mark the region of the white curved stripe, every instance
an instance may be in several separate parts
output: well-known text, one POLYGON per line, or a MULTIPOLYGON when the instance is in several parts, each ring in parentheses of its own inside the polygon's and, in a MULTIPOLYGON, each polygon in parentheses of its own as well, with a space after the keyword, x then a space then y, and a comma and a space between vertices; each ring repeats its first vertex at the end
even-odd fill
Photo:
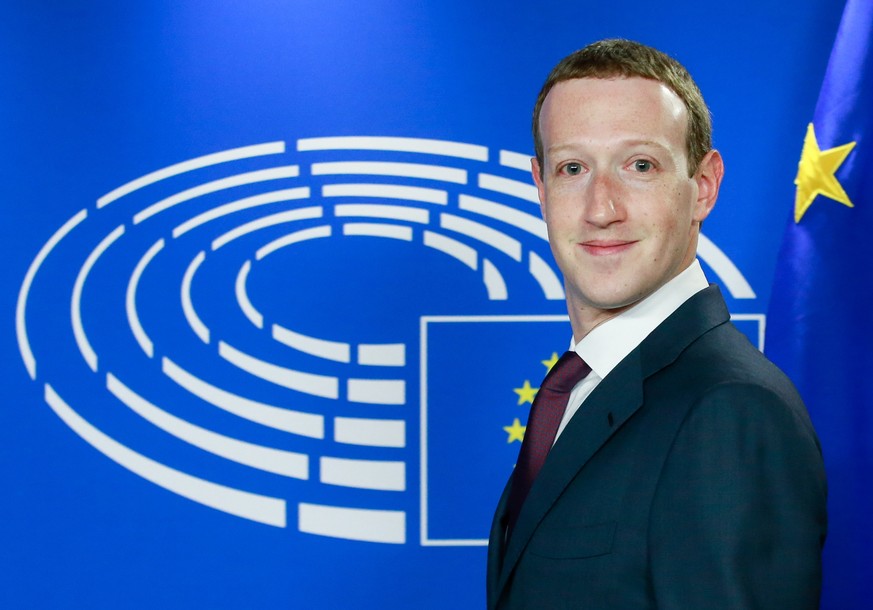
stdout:
POLYGON ((711 267, 716 273, 725 285, 733 298, 742 299, 751 299, 756 298, 756 294, 741 272, 725 254, 709 239, 702 232, 699 236, 697 255, 711 267))
POLYGON ((248 259, 240 268, 235 281, 235 294, 239 307, 256 328, 262 329, 264 323, 262 314, 257 310, 248 297, 246 288, 247 278, 251 268, 251 263, 248 259))
POLYGON ((478 257, 476 251, 472 248, 453 239, 430 231, 424 231, 424 244, 428 246, 443 252, 453 257, 474 270, 478 270, 478 257))
POLYGON ((348 487, 386 491, 406 491, 405 462, 391 461, 363 460, 327 457, 320 457, 320 481, 323 483, 348 487))
POLYGON ((320 226, 302 230, 286 235, 267 244, 256 251, 256 259, 261 260, 268 255, 286 246, 313 239, 322 238, 331 236, 331 226, 320 226))
POLYGON ((206 429, 179 418, 161 409, 135 392, 113 375, 107 373, 106 388, 120 401, 146 420, 171 435, 202 450, 240 464, 287 477, 307 480, 309 476, 309 459, 307 455, 266 447, 232 438, 206 429))
POLYGON ((534 252, 530 252, 529 265, 529 270, 531 274, 541 287, 547 300, 563 300, 565 297, 563 285, 562 281, 545 261, 534 252))
POLYGON ((275 340, 289 347, 310 355, 338 362, 347 363, 351 362, 351 346, 347 343, 338 342, 315 338, 292 331, 275 323, 272 327, 272 335, 275 340))
POLYGON ((380 175, 435 180, 461 184, 467 184, 467 170, 434 165, 393 162, 361 162, 345 161, 343 162, 333 162, 313 163, 311 167, 312 175, 380 175))
POLYGON ((449 214, 440 214, 440 227, 460 233, 484 243, 502 252, 514 260, 521 262, 522 258, 522 247, 521 243, 502 232, 477 222, 449 214))
POLYGON ((405 381, 401 380, 359 379, 349 379, 347 386, 348 400, 352 402, 372 404, 393 405, 402 405, 406 403, 405 391, 406 385, 405 381))
POLYGON ((441 140, 399 137, 352 136, 354 137, 326 137, 297 139, 297 151, 332 150, 377 150, 401 152, 414 152, 457 157, 484 162, 488 160, 488 149, 483 146, 441 140))
POLYGON ((384 366, 405 366, 406 362, 406 345, 402 344, 359 344, 357 351, 357 362, 361 365, 384 366))
POLYGON ((19 349, 26 368, 31 378, 36 380, 36 361, 32 351, 26 329, 26 304, 35 277, 42 264, 58 243, 87 217, 87 210, 82 209, 60 227, 41 248, 28 268, 19 291, 16 307, 16 332, 19 349))
POLYGON ((298 371, 269 363, 237 350, 221 340, 219 346, 219 355, 232 364, 256 377, 287 388, 307 394, 326 398, 337 399, 339 394, 339 383, 337 378, 298 371))
POLYGON ((402 511, 365 509, 320 505, 301 502, 298 506, 298 528, 300 532, 343 539, 384 543, 404 544, 406 540, 406 513, 402 511))
POLYGON ((299 166, 286 166, 248 172, 205 183, 188 189, 159 201, 134 215, 133 220, 135 225, 151 217, 176 205, 204 195, 239 186, 277 179, 297 177, 299 173, 299 166))
POLYGON ((158 486, 191 500, 221 511, 258 522, 278 527, 286 527, 286 504, 284 500, 252 493, 214 483, 168 467, 126 447, 96 428, 68 406, 49 384, 45 385, 45 400, 58 416, 75 432, 93 447, 123 467, 158 486))
POLYGON ((505 150, 499 150, 499 161, 500 165, 527 172, 532 172, 531 161, 532 155, 519 153, 505 150))
POLYGON ((539 204, 538 192, 535 186, 528 183, 487 174, 479 174, 478 179, 478 185, 480 188, 502 193, 534 203, 539 204))
POLYGON ((102 240, 89 255, 78 273, 74 284, 71 302, 71 321, 76 342, 83 357, 92 371, 97 372, 98 358, 86 336, 81 317, 81 301, 84 285, 88 275, 98 259, 116 240, 124 234, 125 226, 120 225, 102 240))
POLYGON ((448 192, 441 190, 421 187, 385 184, 370 184, 351 183, 347 184, 331 184, 322 186, 322 197, 366 197, 398 199, 444 205, 448 205, 448 192))
POLYGON ((310 196, 310 187, 298 187, 265 193, 245 198, 213 208, 192 218, 173 229, 172 236, 176 238, 210 221, 242 210, 278 202, 306 199, 310 196))
POLYGON ((413 233, 412 228, 393 225, 366 223, 348 223, 343 226, 343 234, 347 236, 361 236, 380 237, 403 240, 404 241, 412 241, 413 237, 413 233))
POLYGON ((196 312, 191 297, 191 288, 194 277, 201 264, 205 261, 206 252, 202 251, 191 261, 184 274, 180 289, 180 295, 183 312, 186 319, 192 329, 199 338, 207 345, 210 341, 210 332, 208 328, 202 321, 196 312))
POLYGON ((430 216, 429 211, 418 208, 405 207, 390 205, 366 204, 340 204, 335 206, 335 216, 340 217, 365 217, 384 218, 419 223, 428 224, 430 216))
POLYGON ((139 318, 136 306, 136 293, 138 284, 145 269, 151 261, 164 247, 164 239, 161 238, 145 253, 136 266, 128 284, 125 301, 126 313, 131 330, 136 340, 145 353, 149 358, 153 358, 153 344, 144 329, 139 318))
POLYGON ((210 247, 214 251, 233 240, 239 237, 270 226, 301 220, 319 218, 323 216, 323 207, 307 207, 278 213, 260 218, 244 224, 214 239, 210 247))
POLYGON ((508 300, 508 293, 506 284, 498 269, 487 259, 483 259, 483 280, 488 294, 489 300, 508 300))
POLYGON ((334 441, 343 443, 366 446, 402 448, 406 446, 406 423, 402 420, 391 420, 337 417, 334 420, 334 441))
POLYGON ((534 235, 548 242, 546 224, 539 216, 535 216, 504 205, 467 195, 459 195, 459 209, 479 214, 507 223, 534 235))
POLYGON ((127 183, 100 197, 97 201, 97 207, 101 208, 119 198, 143 187, 176 175, 197 169, 230 161, 258 156, 281 153, 285 152, 285 142, 272 142, 263 144, 246 146, 210 154, 185 161, 157 170, 127 183))
POLYGON ((162 363, 162 369, 165 374, 182 388, 206 402, 242 418, 276 429, 303 436, 319 439, 324 439, 324 419, 323 415, 300 412, 255 401, 218 388, 196 377, 164 356, 162 363))

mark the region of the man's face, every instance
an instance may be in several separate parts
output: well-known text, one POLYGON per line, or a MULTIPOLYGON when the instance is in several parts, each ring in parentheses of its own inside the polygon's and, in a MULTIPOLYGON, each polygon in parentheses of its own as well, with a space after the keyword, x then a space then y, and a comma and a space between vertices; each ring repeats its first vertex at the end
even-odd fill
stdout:
POLYGON ((717 152, 708 153, 694 177, 689 177, 686 144, 687 112, 679 97, 658 81, 640 78, 597 79, 585 78, 560 82, 551 89, 543 105, 540 122, 544 151, 543 168, 533 159, 533 171, 553 253, 563 273, 569 309, 577 339, 598 324, 654 292, 685 269, 695 258, 699 225, 714 205, 723 169, 717 152))

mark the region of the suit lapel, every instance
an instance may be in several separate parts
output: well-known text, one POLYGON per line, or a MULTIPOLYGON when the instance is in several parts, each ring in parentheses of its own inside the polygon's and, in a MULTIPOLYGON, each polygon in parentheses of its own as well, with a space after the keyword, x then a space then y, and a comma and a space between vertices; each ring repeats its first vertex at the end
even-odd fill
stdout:
POLYGON ((691 298, 671 315, 616 367, 595 389, 569 423, 550 452, 522 508, 511 539, 507 542, 495 594, 498 598, 523 551, 540 522, 579 471, 609 439, 643 404, 643 383, 646 378, 673 362, 684 349, 704 333, 718 325, 728 321, 729 315, 717 287, 711 286, 691 298))

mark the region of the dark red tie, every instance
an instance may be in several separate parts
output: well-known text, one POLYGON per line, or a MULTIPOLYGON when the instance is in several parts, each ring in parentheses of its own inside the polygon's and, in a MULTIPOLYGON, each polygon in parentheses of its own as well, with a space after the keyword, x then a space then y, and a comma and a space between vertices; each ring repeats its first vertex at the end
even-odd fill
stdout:
POLYGON ((568 351, 558 361, 547 374, 540 387, 533 402, 514 473, 507 508, 508 523, 507 528, 507 540, 511 533, 523 504, 537 475, 542 467, 553 444, 571 392, 575 385, 592 370, 575 352, 568 351))

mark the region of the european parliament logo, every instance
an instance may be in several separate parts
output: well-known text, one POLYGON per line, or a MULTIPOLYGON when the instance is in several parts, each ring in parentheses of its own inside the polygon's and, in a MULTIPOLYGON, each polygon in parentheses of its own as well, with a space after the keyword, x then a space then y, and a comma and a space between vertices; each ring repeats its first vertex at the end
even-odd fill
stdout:
MULTIPOLYGON (((239 518, 306 534, 379 543, 461 546, 485 545, 493 507, 514 462, 529 404, 552 353, 569 342, 561 279, 551 258, 526 155, 466 143, 398 137, 320 137, 258 144, 213 153, 164 167, 122 185, 78 210, 46 241, 31 264, 18 293, 16 334, 24 366, 55 414, 90 446, 131 473, 180 497, 239 518)), ((698 255, 736 300, 755 297, 739 270, 712 242, 702 236, 698 255)), ((764 316, 748 314, 734 317, 761 348, 764 316)))

